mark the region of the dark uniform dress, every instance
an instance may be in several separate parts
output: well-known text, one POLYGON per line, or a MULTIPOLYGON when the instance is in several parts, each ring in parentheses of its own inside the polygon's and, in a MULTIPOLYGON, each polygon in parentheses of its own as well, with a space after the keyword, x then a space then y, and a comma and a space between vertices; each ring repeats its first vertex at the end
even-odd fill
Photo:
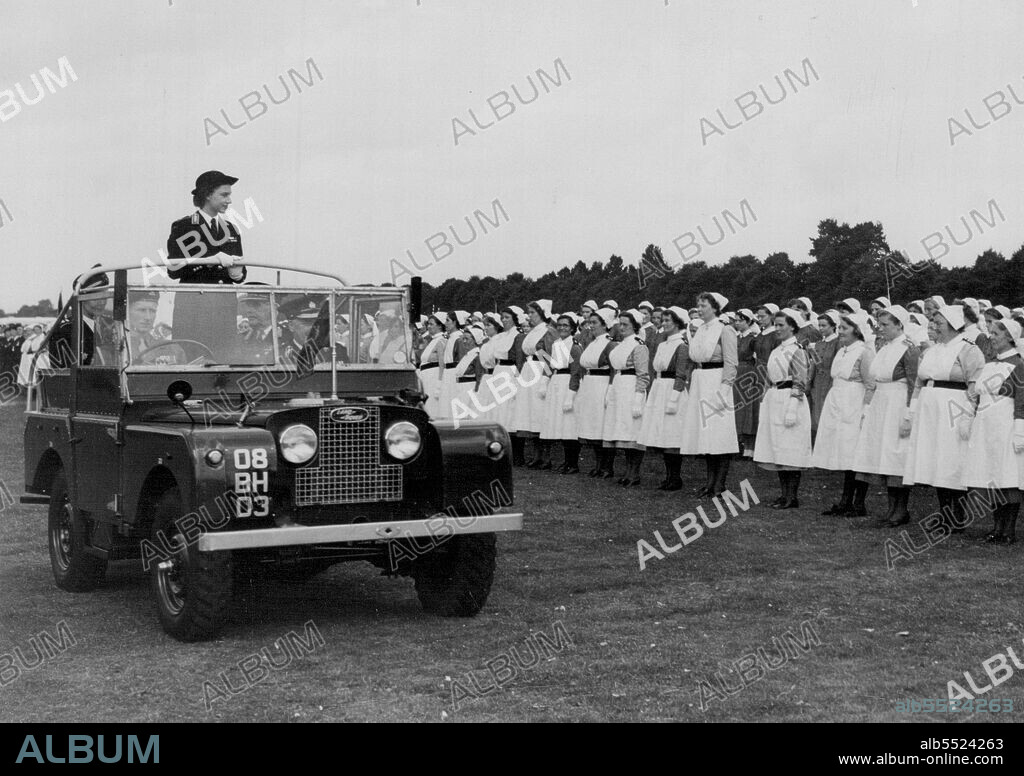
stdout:
MULTIPOLYGON (((173 339, 189 339, 205 343, 218 359, 230 360, 237 341, 237 303, 233 295, 223 294, 200 295, 190 293, 176 295, 172 332, 173 339)), ((223 235, 206 224, 202 215, 198 212, 173 222, 167 242, 167 259, 206 258, 219 252, 240 258, 243 254, 240 234, 234 226, 222 218, 217 218, 223 225, 223 235)), ((183 283, 198 284, 241 284, 248 274, 243 266, 240 280, 231 279, 227 268, 219 266, 185 266, 168 269, 168 276, 183 283)))
POLYGON ((809 363, 809 385, 808 396, 810 403, 812 438, 816 435, 818 424, 826 398, 832 386, 831 368, 839 348, 838 335, 834 334, 827 340, 824 339, 811 345, 808 349, 809 363))
POLYGON ((807 351, 809 345, 821 341, 823 337, 813 322, 809 322, 798 330, 795 336, 798 344, 807 351))
POLYGON ((756 402, 750 400, 752 396, 751 391, 757 384, 757 361, 756 344, 759 335, 755 332, 748 334, 744 332, 738 336, 737 347, 738 364, 736 380, 733 385, 737 432, 742 447, 752 450, 757 428, 756 402))

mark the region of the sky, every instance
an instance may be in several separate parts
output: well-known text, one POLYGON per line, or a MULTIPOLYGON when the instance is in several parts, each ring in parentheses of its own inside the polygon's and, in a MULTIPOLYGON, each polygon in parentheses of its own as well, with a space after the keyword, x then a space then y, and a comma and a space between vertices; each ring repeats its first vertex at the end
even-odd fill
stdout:
POLYGON ((263 218, 242 231, 246 258, 336 272, 351 283, 387 283, 411 250, 426 281, 520 272, 535 277, 580 260, 589 263, 617 254, 634 264, 647 243, 658 243, 671 263, 699 225, 713 242, 723 209, 738 215, 744 199, 757 218, 696 257, 717 264, 732 255, 784 252, 804 261, 819 220, 882 221, 891 246, 918 260, 929 258, 920 241, 948 225, 963 239, 962 217, 974 209, 989 218, 993 199, 1004 219, 938 260, 947 265, 968 263, 988 247, 1009 255, 1024 243, 1020 182, 1024 177, 1024 110, 1007 89, 1024 99, 1024 4, 1016 0, 884 0, 727 2, 723 0, 410 0, 323 2, 115 0, 0 0, 0 308, 10 309, 67 291, 74 276, 97 261, 158 260, 172 221, 192 212, 190 192, 198 173, 215 168, 236 176, 235 208, 249 198, 263 218), (76 76, 28 106, 15 86, 34 100, 33 76, 48 68, 55 73, 64 57, 76 76), (761 84, 778 100, 778 75, 787 97, 744 120, 735 101, 761 84), (288 100, 244 113, 240 100, 266 83, 279 101, 285 92, 279 77, 291 86, 288 100), (507 218, 470 239, 465 218, 480 210, 494 221, 496 199, 507 218), (452 224, 467 244, 438 248, 436 261, 425 243, 452 224), (981 101, 998 89, 1007 97, 994 122, 981 101), (539 68, 551 77, 531 102, 539 68), (515 84, 525 103, 503 104, 515 84), (951 144, 949 117, 965 125, 951 144))

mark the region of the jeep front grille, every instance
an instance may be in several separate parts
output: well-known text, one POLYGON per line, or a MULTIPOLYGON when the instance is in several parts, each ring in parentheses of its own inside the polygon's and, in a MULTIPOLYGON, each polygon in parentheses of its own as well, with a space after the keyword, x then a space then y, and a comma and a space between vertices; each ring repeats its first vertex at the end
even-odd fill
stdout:
POLYGON ((319 456, 316 466, 296 469, 295 494, 295 506, 329 505, 401 500, 403 495, 402 465, 382 463, 382 444, 379 407, 365 407, 367 418, 356 421, 336 421, 331 418, 332 408, 325 407, 320 410, 319 425, 319 456))

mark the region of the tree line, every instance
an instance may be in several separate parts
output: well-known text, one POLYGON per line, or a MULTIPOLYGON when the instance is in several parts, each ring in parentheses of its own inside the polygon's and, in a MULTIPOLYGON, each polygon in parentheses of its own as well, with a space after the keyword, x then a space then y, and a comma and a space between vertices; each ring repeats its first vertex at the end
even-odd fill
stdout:
POLYGON ((762 260, 752 255, 734 256, 723 264, 712 266, 703 261, 666 260, 658 246, 650 245, 629 264, 615 254, 606 262, 596 261, 588 265, 580 261, 532 280, 517 271, 502 278, 475 275, 466 280, 451 278, 435 287, 424 282, 424 309, 489 311, 542 298, 553 300, 554 311, 577 310, 583 301, 614 299, 625 309, 647 299, 654 303, 693 306, 695 294, 709 289, 723 294, 730 300, 729 309, 754 308, 768 300, 781 304, 797 296, 809 296, 822 311, 847 296, 865 301, 891 293, 893 303, 904 303, 938 293, 950 302, 957 297, 971 296, 1013 306, 1024 303, 1024 244, 1008 259, 992 249, 978 254, 972 266, 945 267, 935 262, 911 263, 905 255, 889 247, 881 223, 867 222, 852 226, 827 219, 819 222, 817 235, 811 239, 810 262, 794 263, 786 252, 771 253, 762 260))

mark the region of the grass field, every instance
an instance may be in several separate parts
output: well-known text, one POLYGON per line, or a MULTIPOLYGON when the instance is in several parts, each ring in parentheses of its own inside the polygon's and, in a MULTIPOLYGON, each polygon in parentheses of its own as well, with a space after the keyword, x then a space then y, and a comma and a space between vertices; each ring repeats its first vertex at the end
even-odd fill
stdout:
MULTIPOLYGON (((162 633, 146 579, 138 563, 112 563, 104 586, 92 593, 66 594, 53 585, 47 552, 45 508, 8 505, 0 514, 0 656, 20 647, 32 662, 31 638, 65 621, 77 643, 0 687, 0 718, 4 721, 657 721, 1022 721, 1024 670, 981 697, 1014 699, 1011 714, 908 714, 895 711, 900 699, 945 698, 948 680, 964 683, 963 671, 987 685, 981 662, 1010 647, 1023 656, 1020 593, 1024 545, 993 547, 979 541, 987 522, 887 571, 882 541, 894 531, 869 527, 872 518, 822 518, 819 511, 834 500, 837 476, 805 473, 799 509, 775 513, 764 506, 777 496, 777 479, 748 462, 733 462, 730 487, 748 477, 761 501, 673 554, 639 569, 636 544, 657 530, 671 542, 673 519, 698 505, 691 492, 704 479, 702 462, 685 463, 686 491, 664 494, 652 489, 661 478, 660 461, 645 461, 645 487, 623 490, 610 482, 517 470, 515 509, 526 514, 522 533, 499 536, 498 571, 488 604, 474 620, 440 619, 422 614, 410 580, 389 580, 367 564, 339 565, 305 583, 267 582, 245 592, 237 603, 237 616, 216 642, 184 645, 162 633), (236 663, 291 631, 300 634, 311 619, 325 644, 233 697, 213 699, 210 712, 204 706, 204 680, 223 686, 218 673, 243 686, 236 663), (774 658, 773 640, 788 630, 799 637, 803 621, 810 621, 821 642, 734 695, 710 700, 702 711, 697 682, 719 671, 730 687, 741 686, 730 665, 761 646, 774 658), (462 697, 454 710, 452 682, 471 688, 468 672, 487 687, 486 663, 515 648, 527 658, 532 634, 543 630, 551 639, 557 621, 573 641, 484 698, 462 697)), ((0 409, 0 478, 15 498, 23 491, 21 404, 0 409)), ((910 503, 915 519, 936 508, 933 492, 917 488, 910 503)), ((884 508, 884 493, 872 491, 868 509, 884 508)))

